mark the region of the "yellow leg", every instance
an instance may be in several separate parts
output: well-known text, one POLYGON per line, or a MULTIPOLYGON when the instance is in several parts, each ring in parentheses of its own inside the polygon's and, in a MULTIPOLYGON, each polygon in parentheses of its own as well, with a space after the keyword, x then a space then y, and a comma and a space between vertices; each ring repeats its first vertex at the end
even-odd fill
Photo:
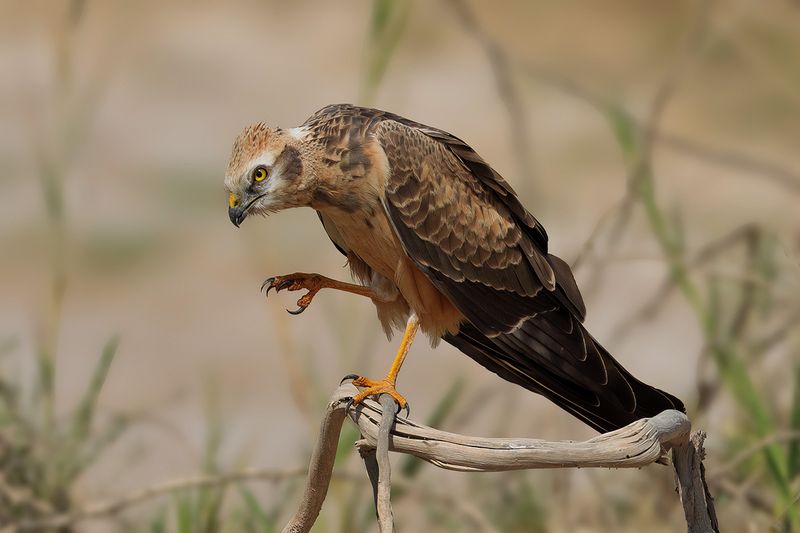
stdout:
POLYGON ((360 376, 347 376, 356 378, 351 381, 356 387, 366 387, 353 397, 353 403, 358 404, 368 397, 383 394, 388 394, 396 400, 401 409, 407 408, 407 402, 405 398, 397 392, 395 387, 398 374, 412 343, 419 326, 419 321, 417 315, 413 313, 408 320, 406 328, 401 344, 388 373, 382 380, 373 380, 360 376))

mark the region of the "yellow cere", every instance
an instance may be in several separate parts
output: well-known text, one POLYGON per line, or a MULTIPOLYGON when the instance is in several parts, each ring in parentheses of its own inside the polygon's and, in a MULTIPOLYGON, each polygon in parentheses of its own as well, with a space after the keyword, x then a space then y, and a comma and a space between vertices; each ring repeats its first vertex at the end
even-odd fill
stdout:
POLYGON ((238 200, 236 196, 232 193, 230 193, 229 198, 229 205, 232 209, 238 205, 238 200))

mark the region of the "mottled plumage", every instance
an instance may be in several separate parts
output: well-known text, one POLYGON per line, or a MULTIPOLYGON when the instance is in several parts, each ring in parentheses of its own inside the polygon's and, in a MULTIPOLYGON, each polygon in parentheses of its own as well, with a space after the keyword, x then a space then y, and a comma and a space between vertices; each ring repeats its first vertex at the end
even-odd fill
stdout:
POLYGON ((541 224, 523 207, 510 185, 465 143, 451 134, 386 112, 347 105, 332 105, 318 111, 297 129, 272 131, 261 124, 247 129, 236 141, 225 182, 232 195, 231 219, 237 224, 250 212, 265 213, 289 207, 309 206, 316 210, 331 241, 347 258, 353 274, 374 292, 379 317, 386 330, 403 326, 411 310, 418 315, 421 328, 435 340, 442 338, 487 368, 507 380, 541 394, 596 429, 606 431, 669 408, 684 409, 679 399, 641 382, 629 374, 584 328, 585 306, 568 265, 548 251, 547 235, 541 224), (247 182, 248 172, 257 164, 270 164, 271 186, 247 182), (271 188, 257 199, 261 187, 271 188))

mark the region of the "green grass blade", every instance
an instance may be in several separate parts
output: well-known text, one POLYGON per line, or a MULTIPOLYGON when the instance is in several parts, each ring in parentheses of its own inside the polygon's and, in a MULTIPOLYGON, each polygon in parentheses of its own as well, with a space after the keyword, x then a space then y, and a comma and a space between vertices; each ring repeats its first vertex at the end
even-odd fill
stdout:
POLYGON ((406 26, 412 3, 399 0, 374 0, 370 25, 367 68, 362 99, 365 103, 369 103, 381 82, 406 26))
MULTIPOLYGON (((790 430, 794 432, 800 432, 800 365, 796 365, 794 372, 794 388, 792 405, 790 417, 790 430)), ((787 451, 788 461, 788 476, 791 481, 800 474, 800 439, 795 438, 789 442, 787 451)))
POLYGON ((276 530, 274 521, 273 521, 259 504, 257 499, 249 489, 243 485, 239 485, 239 492, 245 504, 246 509, 250 519, 259 525, 259 530, 263 533, 272 533, 276 530))
POLYGON ((148 528, 151 533, 166 533, 167 529, 167 518, 165 510, 162 507, 151 519, 148 528))
POLYGON ((71 436, 73 445, 78 445, 86 440, 90 432, 98 397, 116 353, 119 343, 119 336, 114 336, 107 342, 95 367, 88 387, 82 397, 72 421, 71 436))
POLYGON ((53 463, 54 469, 50 484, 53 491, 66 486, 80 473, 82 466, 90 460, 87 447, 89 439, 97 401, 119 344, 119 338, 115 335, 106 344, 95 366, 89 383, 83 394, 69 426, 64 444, 57 449, 57 457, 53 463))
POLYGON ((214 533, 220 530, 222 518, 220 513, 225 495, 227 486, 223 486, 219 488, 201 489, 198 506, 196 512, 197 516, 201 517, 200 531, 210 533, 214 533))
POLYGON ((616 140, 621 148, 625 157, 628 162, 632 161, 635 157, 638 151, 638 138, 636 127, 627 111, 618 106, 614 106, 607 110, 607 117, 616 140))
POLYGON ((194 515, 190 501, 192 495, 188 494, 178 494, 175 498, 175 509, 176 529, 178 533, 193 533, 195 528, 194 519, 194 515))

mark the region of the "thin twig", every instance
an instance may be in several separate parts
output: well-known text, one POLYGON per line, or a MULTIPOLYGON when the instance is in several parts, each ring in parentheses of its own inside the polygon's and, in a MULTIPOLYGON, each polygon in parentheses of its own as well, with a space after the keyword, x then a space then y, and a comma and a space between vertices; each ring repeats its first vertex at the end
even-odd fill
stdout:
POLYGON ((277 481, 304 476, 307 472, 307 468, 286 470, 274 469, 259 469, 245 470, 229 474, 196 476, 172 480, 136 491, 117 499, 88 505, 74 512, 56 515, 39 520, 33 520, 19 523, 0 529, 0 533, 5 533, 29 531, 39 531, 64 527, 87 519, 113 515, 129 507, 165 494, 187 489, 207 487, 215 487, 248 480, 277 481))
POLYGON ((506 109, 510 127, 510 139, 516 161, 518 173, 528 190, 533 182, 533 167, 530 155, 533 144, 531 140, 530 127, 526 119, 525 108, 521 97, 514 84, 512 65, 512 61, 507 51, 494 39, 489 35, 479 23, 474 13, 464 0, 446 0, 456 15, 463 28, 472 35, 485 51, 493 73, 500 99, 506 109))
MULTIPOLYGON (((610 344, 620 343, 625 338, 640 324, 655 319, 670 295, 676 288, 674 278, 667 272, 658 288, 649 299, 615 327, 610 334, 610 344)), ((704 265, 741 242, 745 242, 749 249, 752 240, 756 238, 759 231, 758 227, 753 224, 747 224, 707 243, 698 249, 691 257, 686 259, 687 268, 694 269, 704 265)), ((748 279, 751 284, 756 280, 748 279)))
MULTIPOLYGON (((794 194, 800 194, 800 173, 785 165, 753 154, 743 153, 740 148, 733 149, 713 145, 706 142, 688 138, 676 133, 662 130, 659 134, 659 142, 662 147, 711 164, 734 170, 744 177, 761 177, 794 194)), ((517 66, 526 74, 529 79, 552 87, 561 93, 587 104, 599 112, 605 114, 616 105, 613 101, 600 97, 573 80, 546 68, 517 61, 517 66)), ((645 132, 648 128, 647 122, 623 110, 620 110, 639 132, 645 132)))
POLYGON ((755 343, 751 350, 752 353, 759 354, 763 354, 786 339, 790 334, 797 331, 797 327, 800 322, 800 308, 790 313, 782 323, 766 336, 755 343))
POLYGON ((726 477, 743 463, 748 460, 753 456, 763 451, 763 449, 774 444, 793 441, 800 440, 800 431, 789 431, 787 432, 778 432, 761 439, 746 448, 740 452, 726 464, 719 467, 715 468, 713 474, 708 476, 709 482, 715 482, 721 478, 726 477))
POLYGON ((711 484, 717 490, 718 494, 726 496, 735 500, 744 500, 748 507, 748 511, 757 511, 769 516, 773 516, 774 512, 774 502, 761 492, 756 490, 748 484, 738 483, 726 478, 714 480, 711 484))
MULTIPOLYGON (((229 473, 214 475, 201 475, 171 480, 138 490, 112 500, 90 503, 75 511, 55 514, 48 502, 31 501, 26 498, 27 503, 38 505, 37 509, 44 517, 22 523, 10 524, 0 528, 0 533, 5 533, 46 530, 51 528, 72 526, 83 521, 113 516, 141 503, 176 492, 204 488, 212 488, 236 483, 258 481, 275 483, 308 475, 308 468, 281 469, 274 468, 252 468, 229 473)), ((391 484, 408 496, 420 502, 435 502, 444 508, 456 510, 465 521, 473 524, 477 531, 491 533, 496 531, 485 516, 477 509, 448 492, 441 492, 395 480, 391 484)), ((361 477, 349 472, 333 472, 332 479, 353 484, 362 482, 361 477)), ((375 449, 367 446, 359 450, 365 453, 375 455, 375 449)), ((375 469, 377 488, 377 462, 375 469)))
POLYGON ((723 166, 737 171, 745 176, 749 174, 758 175, 794 194, 800 194, 800 174, 783 165, 754 155, 715 146, 702 142, 685 138, 676 134, 668 133, 661 133, 661 141, 663 146, 690 156, 719 166, 723 166))

